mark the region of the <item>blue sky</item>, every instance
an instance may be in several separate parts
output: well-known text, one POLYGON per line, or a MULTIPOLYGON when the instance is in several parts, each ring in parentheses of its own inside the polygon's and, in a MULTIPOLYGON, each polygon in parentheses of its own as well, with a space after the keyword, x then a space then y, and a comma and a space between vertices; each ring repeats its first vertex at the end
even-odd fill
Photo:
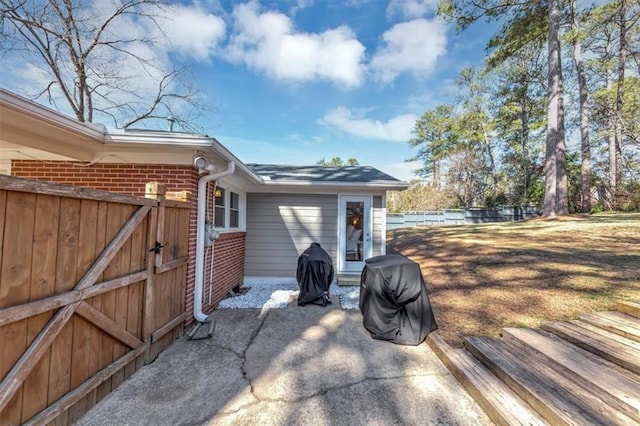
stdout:
MULTIPOLYGON (((435 17, 436 0, 308 0, 232 2, 199 0, 172 4, 165 30, 171 41, 161 54, 165 63, 188 61, 192 66, 192 77, 212 111, 198 122, 206 134, 215 137, 245 163, 313 164, 321 158, 357 158, 361 164, 371 165, 404 180, 411 179, 416 165, 404 161, 414 153, 407 143, 416 118, 427 109, 451 99, 453 82, 461 67, 482 64, 486 41, 493 31, 488 25, 475 26, 461 34, 435 17)), ((21 82, 14 79, 16 74, 29 75, 14 61, 0 74, 8 89, 21 93, 21 82)))

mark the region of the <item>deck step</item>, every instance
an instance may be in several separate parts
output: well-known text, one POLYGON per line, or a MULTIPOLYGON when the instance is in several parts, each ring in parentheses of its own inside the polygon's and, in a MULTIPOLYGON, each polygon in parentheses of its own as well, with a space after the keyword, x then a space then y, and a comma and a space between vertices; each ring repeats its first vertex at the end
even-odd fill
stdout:
POLYGON ((537 413, 500 380, 464 349, 453 349, 435 332, 429 335, 427 342, 440 359, 486 413, 493 422, 499 425, 544 425, 548 424, 537 413))
POLYGON ((470 337, 465 339, 465 348, 484 364, 491 371, 509 386, 516 394, 530 405, 546 420, 552 424, 564 424, 568 425, 585 424, 617 424, 624 425, 633 424, 634 421, 597 398, 590 390, 578 385, 550 367, 537 356, 516 350, 505 342, 499 339, 484 337, 470 337))
POLYGON ((637 356, 640 351, 640 343, 598 328, 579 320, 565 321, 543 322, 541 328, 551 333, 555 334, 572 343, 635 373, 640 375, 640 357, 637 356))
POLYGON ((616 310, 620 312, 636 318, 640 318, 640 300, 634 300, 630 301, 621 301, 617 303, 616 310))
POLYGON ((470 337, 465 340, 465 347, 491 371, 503 381, 521 398, 534 408, 546 420, 553 425, 600 424, 614 424, 623 425, 634 424, 633 420, 599 400, 591 391, 576 384, 551 368, 545 363, 542 357, 515 351, 505 342, 499 339, 484 337, 470 337))
POLYGON ((503 332, 503 339, 510 345, 523 352, 539 354, 545 363, 577 384, 592 391, 596 397, 614 409, 626 415, 635 421, 640 423, 640 377, 619 367, 552 334, 539 329, 505 328, 503 332))
POLYGON ((618 312, 610 311, 608 312, 589 313, 579 316, 580 320, 608 331, 638 342, 640 342, 640 319, 618 312))

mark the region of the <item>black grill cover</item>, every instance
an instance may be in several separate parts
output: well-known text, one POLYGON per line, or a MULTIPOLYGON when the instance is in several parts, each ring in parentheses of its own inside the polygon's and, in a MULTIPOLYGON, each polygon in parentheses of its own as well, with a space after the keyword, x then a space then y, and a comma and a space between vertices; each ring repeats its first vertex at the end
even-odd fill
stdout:
POLYGON ((404 345, 417 345, 423 342, 429 333, 437 329, 437 325, 433 314, 420 269, 418 264, 400 255, 385 255, 367 259, 361 277, 359 305, 363 316, 363 325, 371 334, 374 339, 385 340, 404 345))
POLYGON ((297 272, 297 281, 300 288, 298 299, 298 305, 303 306, 306 304, 315 304, 325 306, 331 303, 329 289, 334 277, 334 273, 332 261, 330 257, 318 243, 313 243, 298 257, 297 272))

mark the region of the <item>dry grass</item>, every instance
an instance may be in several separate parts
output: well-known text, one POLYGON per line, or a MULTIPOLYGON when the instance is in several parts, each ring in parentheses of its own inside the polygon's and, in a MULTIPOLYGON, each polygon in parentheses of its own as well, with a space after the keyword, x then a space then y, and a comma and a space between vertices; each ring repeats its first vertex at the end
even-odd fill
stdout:
POLYGON ((460 347, 463 337, 473 335, 498 335, 503 327, 530 327, 539 325, 540 321, 576 318, 580 313, 615 309, 616 301, 640 297, 640 214, 578 216, 546 221, 542 220, 514 223, 408 228, 388 231, 388 252, 405 255, 420 264, 429 292, 441 336, 451 345, 460 347))

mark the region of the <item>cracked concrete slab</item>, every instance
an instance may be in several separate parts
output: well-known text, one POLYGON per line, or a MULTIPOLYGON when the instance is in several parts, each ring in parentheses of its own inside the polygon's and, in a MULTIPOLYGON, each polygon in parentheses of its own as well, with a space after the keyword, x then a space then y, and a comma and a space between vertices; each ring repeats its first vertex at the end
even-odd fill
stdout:
POLYGON ((373 340, 363 327, 360 311, 342 311, 338 302, 329 307, 289 305, 286 309, 260 310, 217 310, 211 316, 217 321, 213 339, 194 341, 181 339, 160 355, 155 362, 143 368, 79 420, 79 425, 126 425, 255 424, 267 425, 298 424, 331 425, 442 424, 492 424, 426 344, 414 347, 404 346, 373 340))

